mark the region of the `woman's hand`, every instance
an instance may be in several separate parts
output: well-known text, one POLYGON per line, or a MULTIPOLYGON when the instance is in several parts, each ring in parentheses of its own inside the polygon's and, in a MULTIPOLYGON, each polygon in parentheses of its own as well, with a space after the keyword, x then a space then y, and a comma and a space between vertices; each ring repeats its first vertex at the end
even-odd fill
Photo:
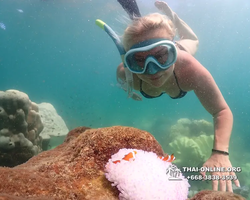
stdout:
MULTIPOLYGON (((203 167, 211 168, 213 169, 217 167, 221 169, 224 168, 225 170, 224 172, 219 172, 219 170, 214 172, 210 172, 211 175, 216 175, 216 177, 220 177, 220 180, 212 180, 212 186, 213 190, 217 191, 218 189, 218 185, 220 185, 220 191, 226 191, 233 192, 232 185, 232 179, 229 177, 236 177, 236 176, 235 172, 231 172, 227 171, 227 169, 232 169, 232 167, 231 163, 229 159, 229 156, 216 153, 213 153, 209 159, 204 163, 203 167), (230 180, 221 180, 224 178, 228 178, 230 180)), ((234 180, 233 180, 236 186, 240 188, 240 184, 238 179, 234 180)), ((201 172, 202 176, 205 177, 206 173, 207 172, 201 172)))
POLYGON ((173 20, 174 16, 173 17, 173 13, 172 11, 166 2, 162 1, 156 1, 155 4, 156 7, 166 15, 172 20, 173 20))
POLYGON ((142 97, 138 94, 134 92, 133 93, 131 97, 132 99, 138 101, 142 101, 142 97))

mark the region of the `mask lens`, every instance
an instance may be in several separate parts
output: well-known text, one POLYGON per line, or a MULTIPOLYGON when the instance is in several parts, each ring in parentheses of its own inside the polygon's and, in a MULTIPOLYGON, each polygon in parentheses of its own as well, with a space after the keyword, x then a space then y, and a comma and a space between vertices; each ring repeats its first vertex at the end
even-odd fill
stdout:
POLYGON ((166 63, 167 63, 169 51, 168 53, 168 47, 166 46, 159 46, 159 50, 156 54, 152 55, 159 63, 159 64, 164 65, 166 63))
POLYGON ((133 59, 136 65, 138 65, 138 68, 139 66, 142 70, 144 67, 146 58, 145 60, 145 57, 143 55, 139 55, 139 53, 135 53, 133 56, 133 59))
POLYGON ((169 43, 163 43, 165 44, 160 44, 149 47, 150 46, 135 48, 131 50, 126 54, 125 59, 127 67, 133 72, 136 73, 144 73, 147 69, 148 62, 153 62, 157 65, 158 65, 160 69, 166 69, 172 65, 175 62, 176 58, 176 51, 175 47, 172 43, 168 44, 169 43))
POLYGON ((137 53, 134 54, 133 58, 137 65, 141 67, 142 68, 144 67, 146 59, 150 56, 154 57, 160 64, 165 64, 167 62, 168 58, 168 47, 164 46, 159 46, 155 48, 148 51, 141 52, 137 53))

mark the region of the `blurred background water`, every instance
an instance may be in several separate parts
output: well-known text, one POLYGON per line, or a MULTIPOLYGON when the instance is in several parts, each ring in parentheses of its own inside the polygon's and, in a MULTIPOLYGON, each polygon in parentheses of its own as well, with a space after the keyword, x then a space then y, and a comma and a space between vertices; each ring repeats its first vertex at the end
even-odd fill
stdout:
MULTIPOLYGON (((212 118, 202 106, 192 91, 186 97, 179 100, 172 100, 168 95, 164 95, 160 98, 154 99, 144 99, 140 103, 126 98, 126 94, 116 85, 116 68, 120 61, 120 56, 114 44, 105 32, 95 25, 95 19, 102 19, 121 35, 126 25, 124 21, 125 12, 116 0, 0 0, 0 21, 6 26, 6 30, 0 29, 0 67, 1 71, 0 90, 16 89, 27 93, 32 101, 37 103, 46 102, 52 103, 63 118, 70 129, 79 126, 102 127, 117 125, 133 126, 151 132, 159 141, 163 138, 167 128, 180 118, 199 119, 204 119, 212 122, 212 118)), ((234 148, 250 150, 249 146, 250 136, 250 19, 250 0, 223 0, 219 1, 213 0, 170 0, 166 2, 192 28, 199 38, 200 42, 199 49, 195 57, 210 71, 234 114, 234 127, 231 142, 234 148)), ((152 0, 136 0, 143 15, 157 11, 152 0)))

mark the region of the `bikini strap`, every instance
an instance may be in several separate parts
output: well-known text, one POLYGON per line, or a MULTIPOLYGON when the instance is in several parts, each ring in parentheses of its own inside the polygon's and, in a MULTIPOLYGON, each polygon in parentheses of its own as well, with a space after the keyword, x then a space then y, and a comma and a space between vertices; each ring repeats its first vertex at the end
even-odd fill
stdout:
POLYGON ((179 85, 177 77, 175 73, 175 71, 173 71, 174 76, 178 87, 180 90, 181 92, 182 90, 179 85))

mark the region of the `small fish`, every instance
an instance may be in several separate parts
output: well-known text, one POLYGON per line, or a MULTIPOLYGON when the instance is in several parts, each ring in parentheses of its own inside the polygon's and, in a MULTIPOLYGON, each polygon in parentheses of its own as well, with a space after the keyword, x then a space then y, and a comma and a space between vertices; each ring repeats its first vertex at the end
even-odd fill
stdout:
POLYGON ((247 186, 243 186, 240 188, 244 191, 249 191, 249 187, 247 186))
POLYGON ((120 160, 115 160, 117 161, 113 161, 114 164, 120 163, 120 160))
POLYGON ((174 154, 170 155, 172 156, 168 155, 164 157, 161 156, 157 157, 164 161, 168 162, 172 162, 176 159, 175 158, 174 154))
POLYGON ((17 9, 18 12, 23 13, 23 10, 21 9, 17 9))
POLYGON ((234 184, 232 185, 233 189, 233 192, 242 196, 246 198, 248 198, 249 194, 250 194, 250 191, 248 186, 242 186, 238 187, 234 184))
POLYGON ((4 23, 0 22, 0 28, 3 28, 1 29, 6 30, 6 25, 5 27, 4 23))
MULTIPOLYGON (((135 159, 135 154, 137 154, 137 152, 135 151, 133 151, 125 155, 122 159, 123 160, 130 161, 130 159, 134 159, 133 160, 135 159)), ((118 164, 116 163, 120 163, 120 160, 115 160, 117 161, 113 161, 113 163, 118 164)))

